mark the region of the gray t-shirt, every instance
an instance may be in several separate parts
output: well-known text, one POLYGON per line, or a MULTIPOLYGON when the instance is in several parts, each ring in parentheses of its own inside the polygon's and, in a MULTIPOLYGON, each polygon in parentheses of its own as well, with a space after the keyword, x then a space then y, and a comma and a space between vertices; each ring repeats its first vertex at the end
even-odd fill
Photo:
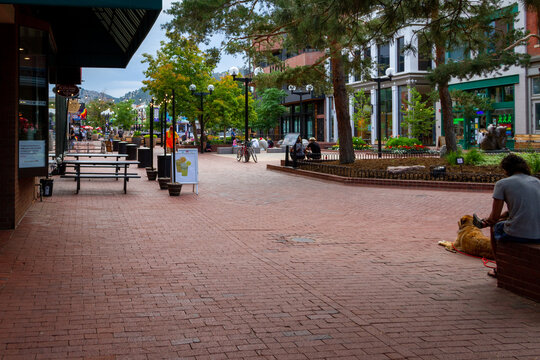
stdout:
POLYGON ((506 178, 498 181, 495 185, 493 196, 494 199, 504 200, 507 205, 509 213, 509 217, 505 224, 504 231, 509 235, 522 238, 531 239, 540 239, 540 180, 535 177, 518 173, 506 178))

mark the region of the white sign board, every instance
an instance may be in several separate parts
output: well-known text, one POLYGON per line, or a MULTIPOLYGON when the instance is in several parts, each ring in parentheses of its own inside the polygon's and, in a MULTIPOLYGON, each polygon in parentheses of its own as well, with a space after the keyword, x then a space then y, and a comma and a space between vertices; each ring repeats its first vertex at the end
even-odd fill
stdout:
POLYGON ((291 146, 295 144, 300 134, 298 133, 290 133, 286 135, 282 143, 283 146, 291 146))
POLYGON ((45 150, 46 142, 45 140, 19 140, 19 168, 37 168, 46 166, 45 162, 46 160, 45 150))
POLYGON ((175 155, 175 160, 174 169, 176 177, 176 182, 183 184, 192 184, 197 186, 197 190, 196 192, 198 195, 198 149, 194 148, 178 149, 175 155))

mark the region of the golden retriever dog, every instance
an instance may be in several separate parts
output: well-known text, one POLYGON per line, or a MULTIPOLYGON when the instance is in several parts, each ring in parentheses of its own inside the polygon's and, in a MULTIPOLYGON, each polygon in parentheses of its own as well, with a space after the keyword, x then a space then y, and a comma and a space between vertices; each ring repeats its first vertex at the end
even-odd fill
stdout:
POLYGON ((472 255, 490 259, 494 259, 490 239, 484 235, 480 229, 473 225, 473 216, 469 215, 464 215, 458 223, 459 229, 457 238, 455 242, 443 241, 439 241, 439 245, 447 247, 445 248, 451 251, 455 249, 462 252, 472 255))

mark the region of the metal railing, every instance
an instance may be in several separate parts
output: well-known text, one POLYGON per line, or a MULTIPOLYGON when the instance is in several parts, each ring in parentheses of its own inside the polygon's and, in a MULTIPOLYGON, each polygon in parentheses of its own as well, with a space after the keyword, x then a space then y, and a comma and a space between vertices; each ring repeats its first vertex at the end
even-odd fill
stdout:
MULTIPOLYGON (((439 158, 441 154, 437 151, 432 150, 428 151, 417 151, 397 152, 383 151, 381 154, 381 159, 413 158, 439 158)), ((379 159, 377 152, 372 150, 356 150, 355 153, 355 160, 372 159, 379 159)), ((339 160, 339 150, 322 150, 321 153, 321 159, 318 161, 335 161, 339 160)))

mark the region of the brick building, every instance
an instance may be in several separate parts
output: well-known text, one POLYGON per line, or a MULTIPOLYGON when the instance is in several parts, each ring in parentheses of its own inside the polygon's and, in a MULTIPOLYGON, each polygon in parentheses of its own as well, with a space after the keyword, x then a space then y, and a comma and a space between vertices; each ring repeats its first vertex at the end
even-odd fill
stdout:
MULTIPOLYGON (((2 130, 0 134, 0 154, 3 175, 0 181, 0 201, 3 205, 0 211, 0 229, 6 229, 15 227, 33 201, 37 177, 47 176, 50 125, 48 108, 49 84, 55 84, 57 88, 77 89, 73 85, 81 84, 81 67, 125 67, 145 37, 159 15, 162 5, 161 0, 142 0, 132 1, 110 0, 9 0, 0 5, 0 37, 2 41, 2 55, 0 59, 0 122, 2 130)), ((66 143, 67 101, 69 94, 56 95, 56 155, 64 152, 66 143)))

